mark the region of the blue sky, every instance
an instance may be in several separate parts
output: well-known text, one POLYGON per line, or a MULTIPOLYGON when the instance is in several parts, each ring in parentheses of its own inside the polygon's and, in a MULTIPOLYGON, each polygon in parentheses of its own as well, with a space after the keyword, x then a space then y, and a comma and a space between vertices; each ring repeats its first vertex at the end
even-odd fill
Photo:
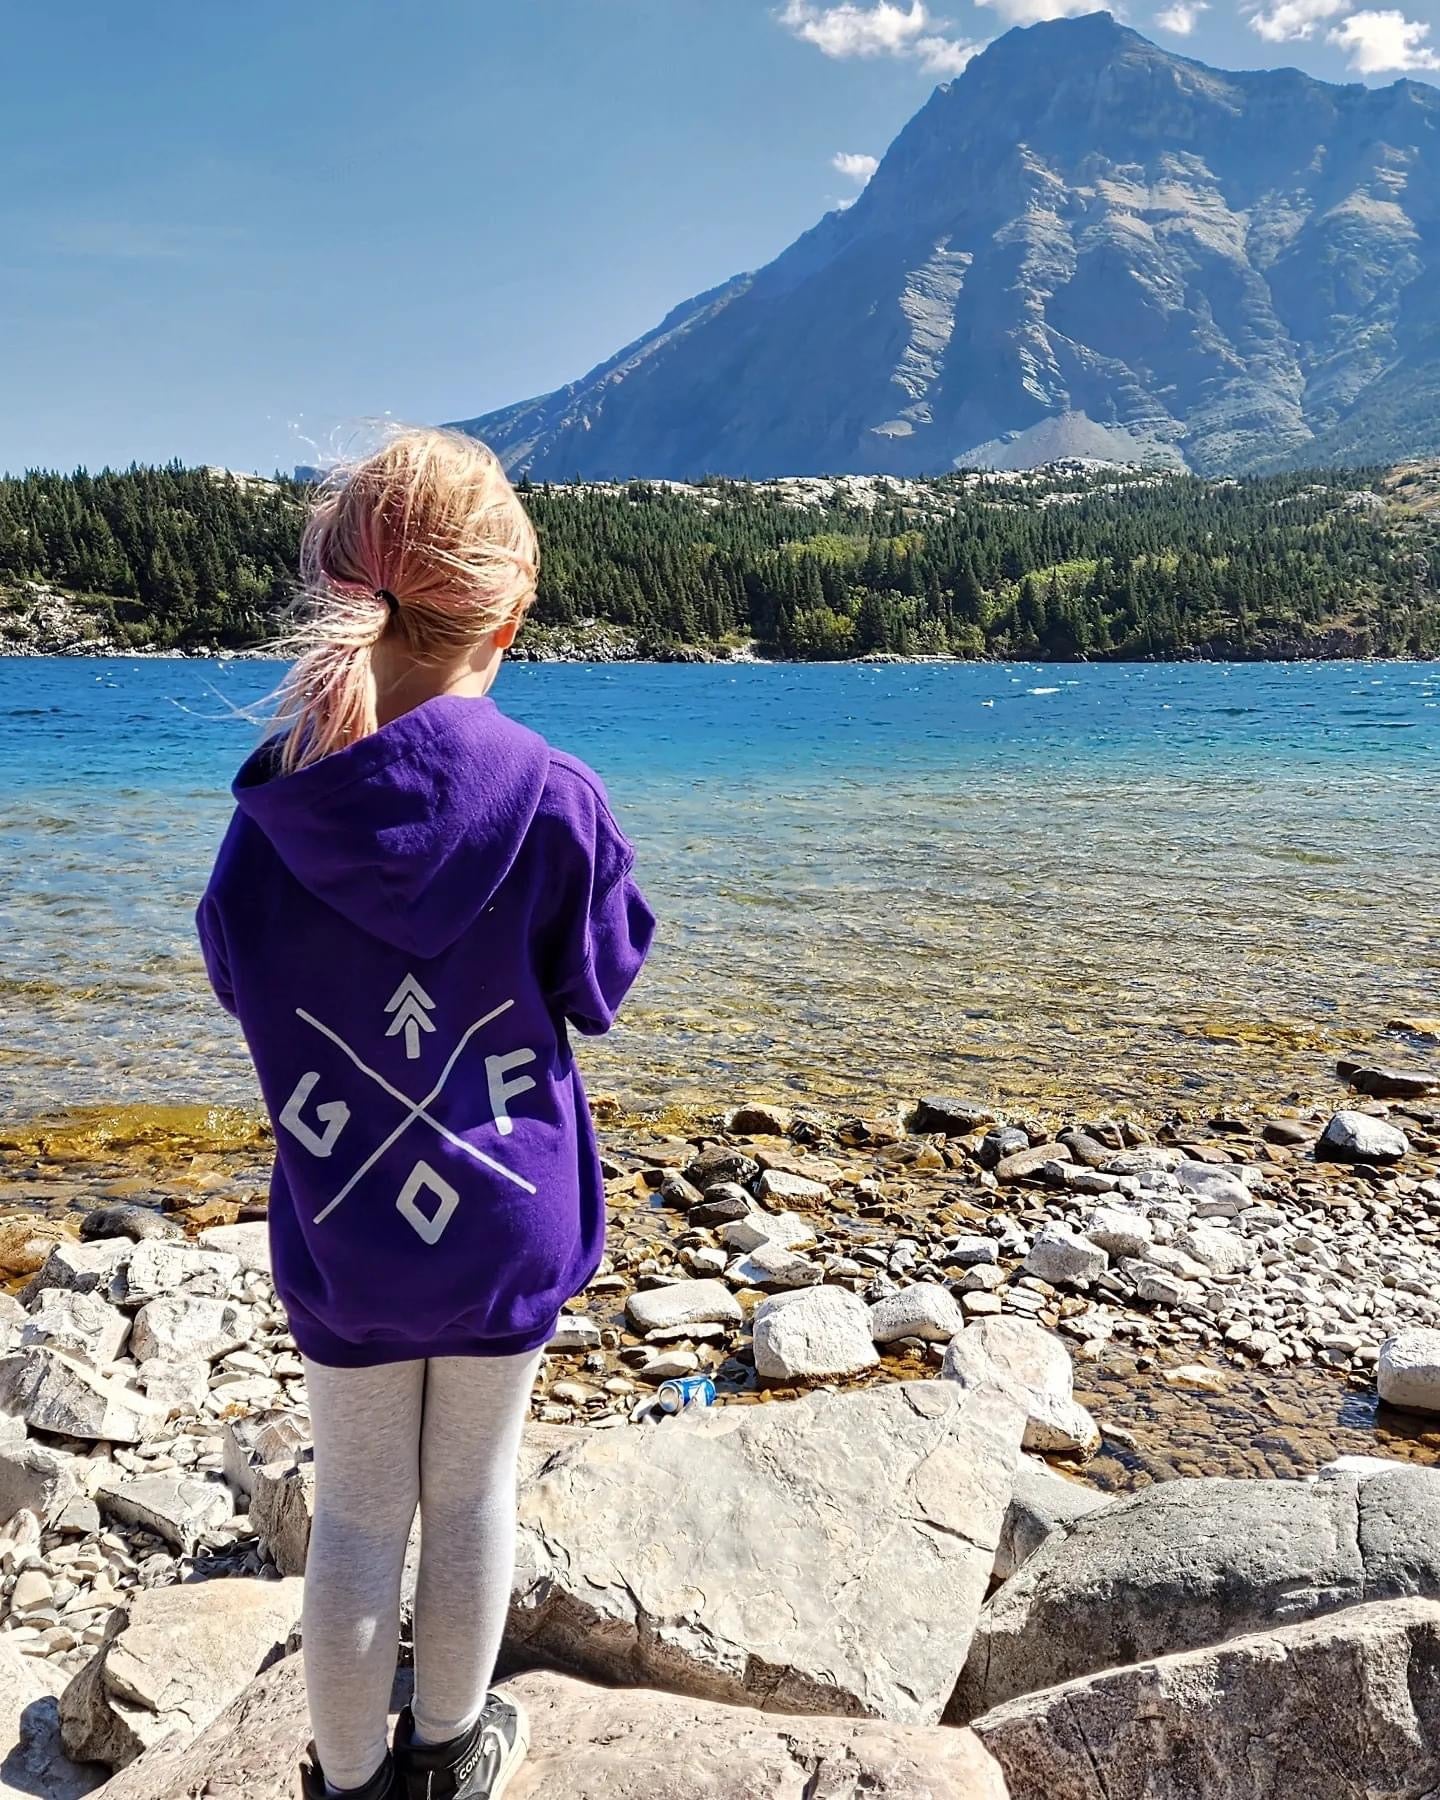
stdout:
MULTIPOLYGON (((932 86, 1008 25, 1090 9, 1087 0, 341 0, 252 0, 245 7, 174 0, 0 0, 8 78, 3 114, 5 275, 0 281, 0 468, 170 459, 272 469, 341 447, 384 414, 421 420, 470 415, 573 378, 650 325, 678 300, 769 258, 857 186, 932 86)), ((1134 0, 1122 16, 1160 42, 1224 67, 1296 65, 1330 80, 1440 79, 1440 0, 1134 0)))

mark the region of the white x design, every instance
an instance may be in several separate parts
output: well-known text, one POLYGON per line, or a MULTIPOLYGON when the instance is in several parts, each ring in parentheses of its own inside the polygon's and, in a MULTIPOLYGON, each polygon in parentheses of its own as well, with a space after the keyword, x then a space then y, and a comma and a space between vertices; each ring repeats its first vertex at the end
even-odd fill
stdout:
POLYGON ((515 1002, 508 1000, 468 1027, 449 1057, 434 1088, 420 1101, 414 1101, 364 1062, 339 1034, 300 1007, 295 1014, 343 1051, 360 1071, 409 1110, 403 1120, 361 1165, 329 1203, 315 1216, 314 1223, 320 1224, 339 1206, 363 1177, 417 1119, 421 1119, 437 1133, 476 1160, 532 1195, 537 1191, 530 1182, 443 1125, 428 1112, 442 1092, 459 1057, 474 1034, 509 1010, 515 1002))

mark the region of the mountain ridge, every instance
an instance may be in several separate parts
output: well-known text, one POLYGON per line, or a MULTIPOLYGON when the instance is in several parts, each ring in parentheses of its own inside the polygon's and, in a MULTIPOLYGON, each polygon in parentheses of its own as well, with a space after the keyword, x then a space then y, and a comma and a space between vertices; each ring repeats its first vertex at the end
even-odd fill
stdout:
POLYGON ((1440 448, 1440 89, 1405 79, 1381 89, 1324 83, 1297 70, 1224 72, 1167 51, 1103 12, 1009 31, 930 97, 900 132, 852 206, 826 215, 771 262, 681 303, 654 329, 562 389, 458 423, 491 442, 512 470, 543 479, 842 473, 928 474, 998 458, 1038 426, 1036 461, 1114 433, 1118 454, 1216 474, 1331 461, 1383 461, 1440 448))

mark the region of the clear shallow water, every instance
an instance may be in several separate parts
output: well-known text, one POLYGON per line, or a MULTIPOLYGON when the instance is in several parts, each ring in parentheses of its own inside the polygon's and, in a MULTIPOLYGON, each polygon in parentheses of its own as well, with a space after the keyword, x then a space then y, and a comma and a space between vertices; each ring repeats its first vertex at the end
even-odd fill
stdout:
MULTIPOLYGON (((876 1101, 943 1086, 1021 1105, 1216 1104, 1248 1093, 1323 1090, 1335 1052, 1373 1039, 1395 1015, 1440 1013, 1440 922, 1434 856, 1440 764, 1440 664, 1230 666, 511 666, 496 691, 502 706, 597 765, 639 850, 641 874, 662 916, 662 942, 621 1031, 586 1053, 595 1080, 639 1101, 702 1102, 762 1093, 876 1101)), ((228 811, 227 780, 256 735, 233 711, 274 685, 274 664, 0 659, 0 1117, 21 1121, 68 1105, 247 1100, 254 1092, 239 1036, 208 1000, 189 921, 228 811)))

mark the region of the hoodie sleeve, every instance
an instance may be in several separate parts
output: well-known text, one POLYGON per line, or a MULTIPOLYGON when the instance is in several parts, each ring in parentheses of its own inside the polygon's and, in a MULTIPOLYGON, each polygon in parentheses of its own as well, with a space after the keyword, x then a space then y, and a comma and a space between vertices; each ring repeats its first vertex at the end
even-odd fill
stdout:
POLYGON ((556 922, 558 943, 549 987, 552 1005, 582 1033, 595 1036, 610 1029, 645 960, 654 935, 655 918, 632 874, 634 855, 596 784, 571 819, 574 846, 584 860, 564 897, 562 917, 556 922))
POLYGON ((223 929, 218 909, 208 892, 201 902, 196 915, 197 934, 210 983, 220 1004, 233 1014, 237 1011, 223 929))

